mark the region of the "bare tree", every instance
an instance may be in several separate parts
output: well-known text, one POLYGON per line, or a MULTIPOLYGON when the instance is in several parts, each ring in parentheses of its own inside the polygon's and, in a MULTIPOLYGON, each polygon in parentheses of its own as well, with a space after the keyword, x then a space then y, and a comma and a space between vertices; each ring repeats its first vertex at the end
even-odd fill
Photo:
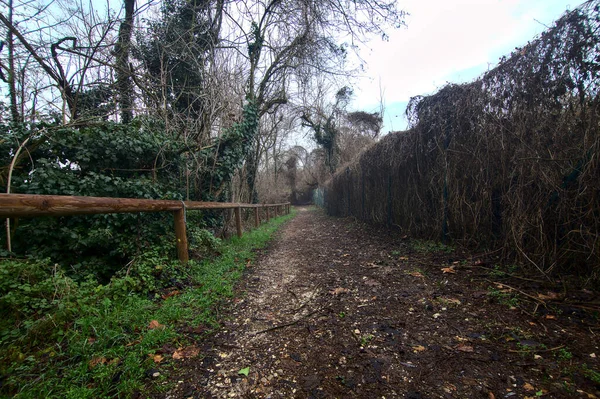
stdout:
MULTIPOLYGON (((10 63, 1 66, 18 79, 19 91, 15 83, 14 91, 20 99, 21 109, 20 121, 26 109, 27 82, 31 81, 33 85, 31 92, 29 107, 36 112, 43 108, 48 114, 56 106, 55 95, 56 89, 63 105, 59 107, 63 123, 77 120, 79 111, 78 102, 80 94, 85 93, 97 78, 90 79, 92 71, 103 68, 110 63, 107 57, 114 23, 108 13, 101 19, 94 9, 87 8, 81 3, 73 3, 63 4, 59 7, 53 2, 37 6, 35 2, 23 2, 23 11, 18 21, 9 14, 9 19, 0 13, 0 19, 6 30, 8 36, 13 36, 13 54, 18 50, 19 62, 10 63), (39 68, 24 68, 33 63, 37 64, 39 68), (36 103, 41 100, 46 101, 42 106, 36 103), (30 79, 28 75, 34 75, 36 79, 30 79), (43 71, 43 76, 38 75, 43 71)), ((106 80, 106 74, 97 75, 99 79, 106 80)), ((9 82, 10 92, 13 90, 9 82)), ((15 104, 18 100, 10 101, 15 104)))
MULTIPOLYGON (((266 2, 255 2, 247 1, 231 3, 225 10, 226 20, 225 34, 220 44, 221 49, 236 51, 246 74, 246 100, 256 108, 259 118, 288 103, 294 96, 294 91, 300 90, 316 77, 326 74, 334 76, 346 76, 349 72, 343 63, 356 44, 365 40, 368 35, 385 35, 385 28, 400 26, 403 22, 404 13, 397 9, 395 1, 383 1, 373 2, 364 0, 349 2, 338 0, 312 1, 300 0, 271 0, 266 2)), ((254 191, 254 181, 257 168, 251 168, 247 179, 250 192, 254 191)))

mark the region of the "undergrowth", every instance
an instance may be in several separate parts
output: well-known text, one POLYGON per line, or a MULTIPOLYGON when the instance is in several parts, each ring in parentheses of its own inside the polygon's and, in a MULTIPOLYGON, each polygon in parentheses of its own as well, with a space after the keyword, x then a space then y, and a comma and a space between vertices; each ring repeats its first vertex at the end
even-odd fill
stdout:
POLYGON ((446 245, 440 242, 435 241, 419 240, 415 239, 410 242, 410 245, 413 250, 419 253, 425 254, 438 252, 451 253, 455 250, 452 246, 446 245))
POLYGON ((148 370, 167 364, 166 360, 158 366, 151 355, 166 344, 178 347, 185 345, 185 337, 177 330, 181 325, 216 327, 219 304, 224 299, 232 296, 234 284, 240 277, 246 264, 255 258, 255 250, 266 245, 278 227, 294 214, 275 219, 270 223, 224 243, 202 232, 190 231, 191 254, 203 254, 205 260, 193 259, 185 266, 166 255, 171 248, 156 247, 141 254, 103 285, 91 275, 77 280, 69 276, 64 267, 45 259, 0 259, 0 396, 22 398, 95 398, 128 397, 145 388, 148 370))

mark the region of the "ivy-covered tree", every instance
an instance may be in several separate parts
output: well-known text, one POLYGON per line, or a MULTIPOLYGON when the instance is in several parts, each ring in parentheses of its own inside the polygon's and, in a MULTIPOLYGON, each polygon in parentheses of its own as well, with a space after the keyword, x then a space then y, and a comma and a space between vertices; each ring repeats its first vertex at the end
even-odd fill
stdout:
POLYGON ((133 106, 134 100, 133 85, 129 63, 129 58, 133 25, 133 21, 135 4, 135 0, 124 0, 125 16, 119 27, 118 40, 115 46, 115 54, 116 58, 115 62, 116 84, 118 92, 118 98, 120 107, 121 123, 129 123, 133 118, 133 106))
MULTIPOLYGON (((142 62, 150 79, 148 90, 151 94, 156 106, 174 115, 182 115, 202 121, 204 109, 208 100, 207 95, 208 76, 214 48, 218 41, 222 15, 223 0, 168 0, 163 3, 160 18, 149 23, 148 28, 138 32, 137 38, 139 45, 134 55, 142 62)), ((202 129, 210 126, 201 126, 202 129)))
POLYGON ((335 98, 335 102, 331 105, 329 110, 321 109, 306 109, 301 115, 302 125, 312 130, 314 140, 325 150, 326 156, 325 162, 328 167, 331 174, 335 173, 338 167, 339 147, 338 141, 340 132, 339 123, 344 110, 351 98, 353 92, 351 88, 345 86, 337 91, 335 98))

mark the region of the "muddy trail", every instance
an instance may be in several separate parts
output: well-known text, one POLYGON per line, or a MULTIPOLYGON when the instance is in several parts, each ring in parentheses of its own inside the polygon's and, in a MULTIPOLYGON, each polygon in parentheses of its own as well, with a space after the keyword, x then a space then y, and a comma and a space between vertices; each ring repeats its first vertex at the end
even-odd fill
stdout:
POLYGON ((592 398, 600 396, 598 300, 592 291, 571 289, 565 280, 524 279, 517 269, 509 275, 495 268, 493 254, 468 254, 437 244, 414 240, 349 219, 330 218, 315 208, 299 208, 297 216, 286 225, 272 244, 247 271, 238 288, 238 294, 222 315, 222 329, 197 343, 202 349, 200 356, 179 361, 171 376, 177 386, 161 396, 165 398, 526 398, 592 398))

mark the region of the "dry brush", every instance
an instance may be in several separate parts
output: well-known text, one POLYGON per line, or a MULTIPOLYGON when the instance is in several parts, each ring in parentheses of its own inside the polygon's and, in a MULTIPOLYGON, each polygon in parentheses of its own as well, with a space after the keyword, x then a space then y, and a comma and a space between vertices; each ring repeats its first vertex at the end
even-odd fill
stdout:
POLYGON ((580 7, 566 14, 538 38, 501 61, 499 65, 472 83, 446 86, 433 96, 412 98, 407 112, 412 126, 410 130, 391 134, 361 154, 357 160, 339 171, 325 186, 325 206, 329 213, 336 215, 350 215, 373 222, 395 226, 412 235, 462 242, 470 246, 504 249, 504 254, 517 257, 545 274, 558 271, 574 271, 597 277, 600 264, 600 111, 600 1, 588 1, 580 7))

